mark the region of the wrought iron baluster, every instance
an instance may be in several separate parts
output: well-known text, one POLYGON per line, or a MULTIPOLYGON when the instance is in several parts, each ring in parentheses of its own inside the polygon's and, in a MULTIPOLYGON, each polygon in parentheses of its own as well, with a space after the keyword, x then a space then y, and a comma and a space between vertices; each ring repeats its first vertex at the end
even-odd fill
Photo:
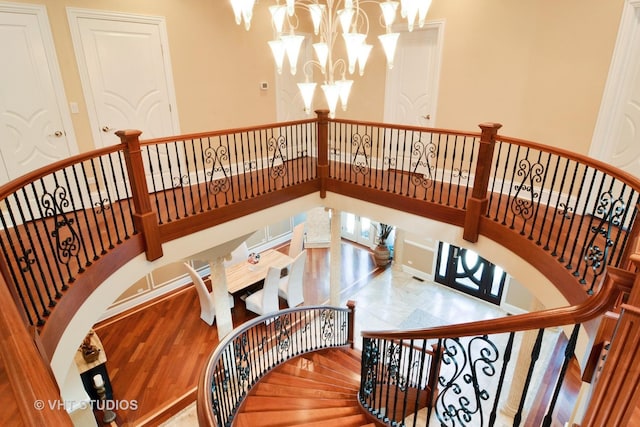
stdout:
POLYGON ((524 406, 528 391, 536 364, 539 358, 542 341, 544 335, 545 329, 539 329, 537 335, 536 340, 533 346, 531 356, 531 361, 525 381, 523 388, 521 397, 517 412, 514 416, 514 421, 513 423, 514 427, 519 426, 522 419, 522 414, 524 406))

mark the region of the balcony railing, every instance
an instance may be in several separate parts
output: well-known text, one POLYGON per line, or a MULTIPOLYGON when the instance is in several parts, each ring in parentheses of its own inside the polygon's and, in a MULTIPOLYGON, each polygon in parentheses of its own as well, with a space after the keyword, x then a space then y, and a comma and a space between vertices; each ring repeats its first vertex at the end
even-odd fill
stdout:
POLYGON ((50 356, 79 305, 107 276, 143 251, 150 261, 162 256, 162 243, 308 194, 334 192, 465 228, 463 238, 474 243, 482 234, 520 255, 546 275, 573 305, 596 293, 608 267, 630 268, 631 242, 637 238, 640 228, 637 223, 640 182, 629 175, 587 157, 525 141, 498 136, 499 124, 482 124, 480 133, 464 132, 329 119, 326 112, 319 112, 317 119, 143 141, 137 131, 117 132, 123 144, 79 155, 34 172, 0 188, 0 247, 3 251, 0 269, 26 325, 37 328, 45 353, 50 356))

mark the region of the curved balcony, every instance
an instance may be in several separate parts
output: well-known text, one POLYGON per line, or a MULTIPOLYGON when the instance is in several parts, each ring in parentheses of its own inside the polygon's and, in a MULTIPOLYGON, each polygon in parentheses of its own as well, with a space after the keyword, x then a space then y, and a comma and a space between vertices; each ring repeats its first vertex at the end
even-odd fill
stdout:
MULTIPOLYGON (((60 349, 62 338, 80 307, 108 277, 143 252, 149 262, 163 258, 163 245, 181 237, 309 195, 335 193, 460 227, 467 242, 475 242, 482 235, 522 257, 554 284, 571 306, 579 304, 598 293, 608 268, 633 270, 632 254, 637 252, 639 180, 593 159, 534 143, 498 135, 499 124, 480 124, 481 132, 463 132, 328 119, 327 112, 319 112, 317 119, 143 141, 138 131, 117 132, 123 144, 79 155, 34 172, 1 188, 2 207, 0 245, 3 249, 2 272, 17 313, 2 329, 7 333, 34 328, 44 354, 50 358, 60 349)), ((11 345, 4 352, 5 360, 19 360, 7 369, 25 370, 27 364, 44 364, 34 347, 29 356, 17 356, 11 345)), ((52 383, 49 393, 57 394, 52 383)), ((20 406, 32 407, 31 400, 20 406)))

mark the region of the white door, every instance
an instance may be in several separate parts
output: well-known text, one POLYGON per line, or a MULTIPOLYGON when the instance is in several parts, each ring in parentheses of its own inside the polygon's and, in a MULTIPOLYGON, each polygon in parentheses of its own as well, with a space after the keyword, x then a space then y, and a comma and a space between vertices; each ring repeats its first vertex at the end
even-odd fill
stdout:
POLYGON ((429 23, 422 29, 415 28, 412 32, 402 31, 399 38, 395 56, 393 69, 387 70, 385 90, 385 99, 384 122, 389 123, 433 127, 435 122, 435 112, 439 77, 443 23, 429 23))
POLYGON ((341 234, 344 238, 368 247, 374 248, 376 244, 375 240, 376 232, 374 225, 369 218, 362 217, 349 213, 342 212, 341 225, 342 225, 341 234))
POLYGON ((0 3, 0 56, 3 60, 0 69, 0 185, 38 168, 68 157, 78 152, 65 96, 46 11, 44 6, 7 3, 0 3))
POLYGON ((595 130, 590 152, 591 156, 624 170, 640 179, 640 22, 640 2, 632 0, 625 0, 623 12, 608 78, 595 130))
POLYGON ((175 102, 175 98, 164 18, 133 15, 68 8, 67 13, 93 133, 97 145, 107 146, 119 143, 119 139, 112 133, 117 130, 128 129, 141 129, 143 140, 179 134, 175 102))

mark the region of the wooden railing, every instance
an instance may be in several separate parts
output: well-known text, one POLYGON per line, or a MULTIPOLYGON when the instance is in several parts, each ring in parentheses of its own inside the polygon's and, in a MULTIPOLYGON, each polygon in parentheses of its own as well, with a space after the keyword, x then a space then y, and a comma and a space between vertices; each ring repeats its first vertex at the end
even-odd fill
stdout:
MULTIPOLYGON (((163 243, 317 191, 322 198, 330 191, 462 227, 466 241, 475 242, 482 234, 526 259, 556 285, 571 304, 579 304, 598 292, 598 285, 609 267, 635 268, 629 243, 637 240, 640 229, 637 219, 640 181, 596 160, 533 143, 498 136, 499 124, 482 124, 478 133, 329 119, 326 111, 319 111, 317 119, 143 141, 139 131, 119 131, 122 144, 79 155, 29 174, 0 188, 1 223, 0 246, 3 252, 0 267, 16 307, 26 321, 21 333, 28 337, 27 327, 35 328, 45 354, 50 358, 79 306, 104 279, 143 251, 149 261, 160 258, 163 243)), ((21 369, 35 360, 24 360, 8 369, 21 369)))
POLYGON ((350 301, 345 308, 321 306, 288 309, 258 317, 238 327, 223 339, 213 352, 207 363, 198 388, 197 412, 200 426, 231 426, 235 415, 248 392, 264 375, 276 366, 292 358, 309 352, 332 347, 353 347, 355 304, 350 301))

